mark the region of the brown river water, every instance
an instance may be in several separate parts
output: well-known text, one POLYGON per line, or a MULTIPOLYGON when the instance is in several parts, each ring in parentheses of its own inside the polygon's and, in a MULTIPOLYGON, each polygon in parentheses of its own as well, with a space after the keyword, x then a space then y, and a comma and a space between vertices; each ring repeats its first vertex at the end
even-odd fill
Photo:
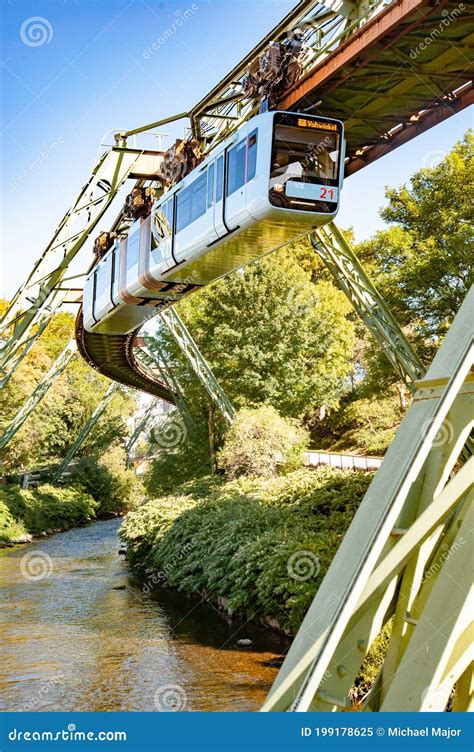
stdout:
POLYGON ((118 555, 119 542, 117 536, 120 519, 102 521, 13 548, 0 550, 0 710, 47 711, 147 711, 177 709, 196 711, 258 711, 275 677, 287 642, 276 634, 257 626, 226 622, 209 606, 171 591, 144 592, 138 580, 129 571, 123 557, 118 555), (252 639, 252 646, 242 648, 235 644, 241 638, 252 639))

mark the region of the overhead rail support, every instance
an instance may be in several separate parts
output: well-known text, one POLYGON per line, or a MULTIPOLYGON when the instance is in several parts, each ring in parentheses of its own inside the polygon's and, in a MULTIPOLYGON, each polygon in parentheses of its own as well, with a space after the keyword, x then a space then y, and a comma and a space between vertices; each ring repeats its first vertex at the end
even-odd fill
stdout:
POLYGON ((134 429, 125 447, 125 450, 128 456, 130 456, 138 440, 149 424, 154 415, 157 408, 160 402, 159 398, 153 398, 150 402, 134 429))
POLYGON ((411 391, 416 390, 415 382, 423 377, 425 368, 400 327, 357 258, 349 243, 335 224, 331 222, 315 231, 310 237, 312 245, 332 275, 336 284, 346 295, 356 312, 366 325, 379 343, 384 353, 401 379, 407 384, 411 391))
POLYGON ((161 313, 160 317, 167 327, 175 339, 195 374, 220 412, 228 425, 232 423, 235 416, 235 410, 230 401, 221 387, 208 364, 181 318, 174 308, 170 307, 161 313))
POLYGON ((116 146, 104 153, 94 168, 88 181, 60 223, 47 247, 34 266, 28 278, 17 291, 0 323, 0 387, 4 385, 21 360, 21 351, 31 346, 47 324, 53 314, 60 306, 66 294, 57 289, 73 259, 82 247, 117 194, 126 179, 132 177, 153 177, 156 173, 162 158, 162 153, 116 146), (36 331, 30 332, 32 327, 37 327, 36 331))
POLYGON ((472 314, 474 291, 472 287, 424 378, 417 385, 413 401, 318 590, 262 709, 266 711, 341 711, 352 707, 350 692, 364 660, 384 626, 392 619, 388 648, 381 669, 369 695, 363 699, 360 709, 376 711, 444 711, 454 690, 454 709, 465 710, 469 707, 472 682, 472 570, 474 457, 458 469, 460 454, 474 423, 472 410, 474 346, 472 314))
POLYGON ((5 430, 0 439, 0 449, 3 449, 11 440, 43 398, 51 387, 64 371, 71 360, 77 352, 75 340, 70 340, 48 371, 39 382, 30 396, 22 406, 5 430))
POLYGON ((79 449, 91 432, 97 423, 107 407, 115 395, 122 386, 116 382, 112 382, 102 397, 91 416, 81 430, 78 436, 66 454, 63 460, 57 469, 53 477, 53 482, 58 482, 71 461, 79 449))

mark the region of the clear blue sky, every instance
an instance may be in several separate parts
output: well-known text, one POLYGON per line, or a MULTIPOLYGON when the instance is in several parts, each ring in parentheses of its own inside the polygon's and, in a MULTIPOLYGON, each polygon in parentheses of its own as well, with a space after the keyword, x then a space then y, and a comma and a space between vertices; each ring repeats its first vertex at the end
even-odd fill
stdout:
MULTIPOLYGON (((48 242, 50 235, 86 180, 105 133, 140 125, 188 108, 197 101, 295 4, 287 0, 204 0, 175 2, 154 0, 1 0, 2 126, 2 276, 0 294, 8 296, 14 292, 48 242), (196 11, 156 52, 146 52, 180 14, 193 6, 196 11), (40 16, 41 22, 40 37, 34 35, 31 18, 40 16)), ((416 169, 440 159, 472 124, 472 114, 464 111, 346 181, 338 223, 344 227, 353 226, 358 240, 368 236, 383 225, 377 212, 384 202, 384 186, 404 183, 416 169)), ((167 128, 173 137, 182 134, 183 125, 167 128)))

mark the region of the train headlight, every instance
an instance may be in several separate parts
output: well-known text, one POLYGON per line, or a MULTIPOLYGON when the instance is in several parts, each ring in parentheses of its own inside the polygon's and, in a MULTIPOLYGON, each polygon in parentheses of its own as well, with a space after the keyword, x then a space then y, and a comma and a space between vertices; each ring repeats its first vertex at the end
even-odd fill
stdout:
POLYGON ((282 184, 276 184, 273 186, 273 190, 277 193, 284 193, 284 185, 282 184))

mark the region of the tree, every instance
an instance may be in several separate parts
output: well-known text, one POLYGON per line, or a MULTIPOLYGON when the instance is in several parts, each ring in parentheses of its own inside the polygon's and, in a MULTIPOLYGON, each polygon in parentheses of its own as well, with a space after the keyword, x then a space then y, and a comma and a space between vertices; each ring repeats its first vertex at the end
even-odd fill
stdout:
POLYGON ((433 351, 447 331, 473 281, 472 252, 473 230, 473 210, 472 199, 474 175, 474 134, 469 130, 465 136, 437 166, 420 170, 413 175, 410 187, 386 188, 388 204, 381 212, 382 218, 393 225, 386 230, 378 232, 372 240, 359 244, 358 253, 374 270, 377 284, 389 305, 402 324, 407 325, 417 345, 431 358, 433 351))
POLYGON ((311 282, 311 272, 304 269, 290 248, 275 253, 216 283, 207 290, 182 303, 180 308, 198 345, 209 362, 218 380, 236 407, 255 406, 264 403, 273 405, 283 416, 296 417, 310 414, 323 405, 336 405, 343 391, 350 371, 353 340, 353 325, 346 319, 350 308, 344 297, 329 281, 311 282))
MULTIPOLYGON (((1 458, 8 473, 21 468, 33 468, 52 463, 63 457, 92 413, 100 398, 110 382, 90 368, 80 357, 76 356, 70 363, 7 446, 1 451, 1 458)), ((44 332, 0 393, 0 432, 2 432, 32 392, 38 382, 50 367, 73 334, 74 320, 70 313, 59 313, 54 316, 44 332)), ((135 400, 131 393, 119 392, 114 398, 82 449, 81 454, 93 448, 100 452, 111 444, 127 434, 126 419, 135 411, 135 400)))

